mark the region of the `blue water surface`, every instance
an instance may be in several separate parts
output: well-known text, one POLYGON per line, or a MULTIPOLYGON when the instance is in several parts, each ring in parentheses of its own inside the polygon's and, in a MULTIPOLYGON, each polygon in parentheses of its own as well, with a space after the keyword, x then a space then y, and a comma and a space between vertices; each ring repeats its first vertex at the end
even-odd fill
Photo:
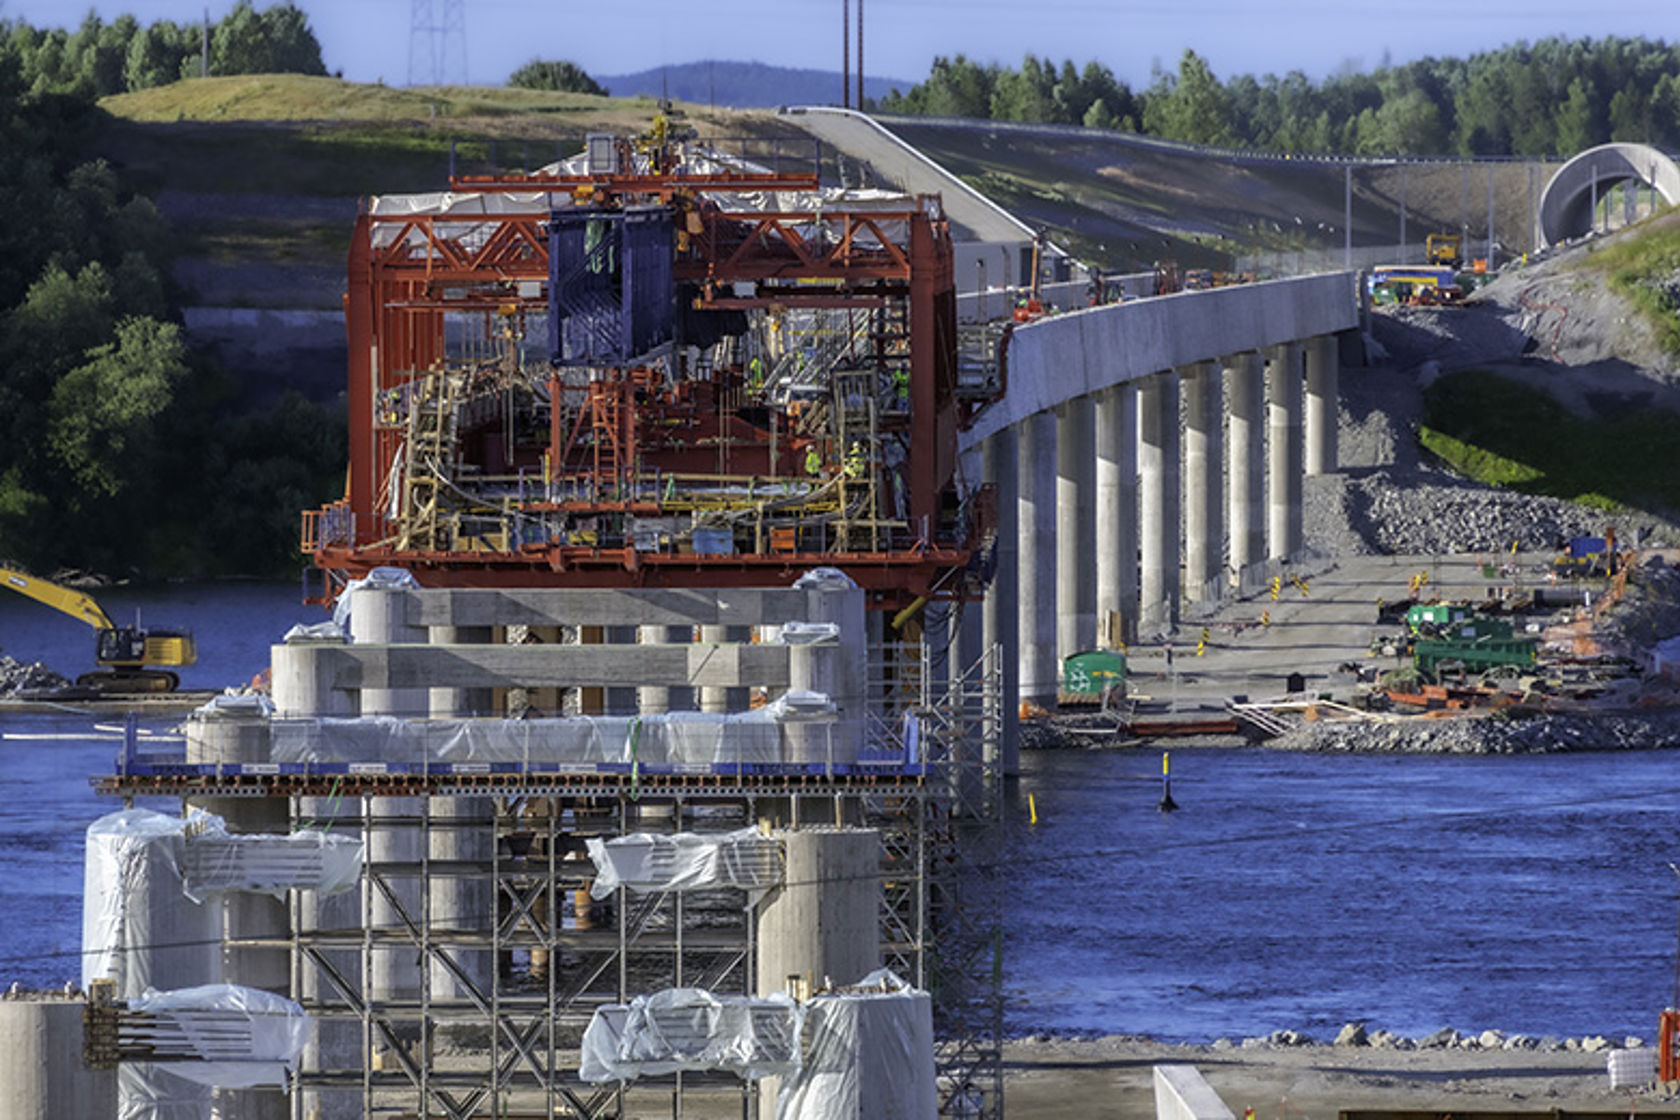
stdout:
MULTIPOLYGON (((1499 757, 1292 754, 1253 748, 1177 750, 1172 764, 1176 814, 1160 814, 1161 765, 1158 751, 1030 751, 1003 837, 1006 1015, 1011 1032, 1133 1033, 1187 1042, 1253 1035, 1287 1027, 1327 1039, 1351 1019, 1415 1037, 1446 1026, 1560 1036, 1654 1037, 1657 1014, 1674 996, 1677 912, 1680 755, 1666 751, 1499 757), (1026 823, 1027 794, 1037 806, 1039 824, 1026 823)), ((83 838, 88 823, 121 806, 92 792, 89 777, 110 771, 118 744, 92 738, 103 717, 0 714, 0 892, 0 985, 57 986, 79 974, 83 838)), ((268 664, 268 647, 294 623, 322 618, 290 585, 233 584, 100 593, 116 618, 195 630, 202 662, 185 673, 187 687, 215 688, 244 682, 268 664)), ((73 674, 93 667, 91 630, 27 600, 0 598, 0 651, 73 674)), ((166 732, 179 720, 158 720, 148 726, 166 732)))

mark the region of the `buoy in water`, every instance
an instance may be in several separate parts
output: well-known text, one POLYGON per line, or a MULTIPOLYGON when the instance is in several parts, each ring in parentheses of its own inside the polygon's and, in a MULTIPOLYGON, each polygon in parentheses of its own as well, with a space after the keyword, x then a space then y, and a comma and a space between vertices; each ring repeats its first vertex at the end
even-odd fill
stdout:
POLYGON ((1173 799, 1170 790, 1170 752, 1163 752, 1162 764, 1163 782, 1162 797, 1157 807, 1160 812, 1167 813, 1177 811, 1179 807, 1173 799))

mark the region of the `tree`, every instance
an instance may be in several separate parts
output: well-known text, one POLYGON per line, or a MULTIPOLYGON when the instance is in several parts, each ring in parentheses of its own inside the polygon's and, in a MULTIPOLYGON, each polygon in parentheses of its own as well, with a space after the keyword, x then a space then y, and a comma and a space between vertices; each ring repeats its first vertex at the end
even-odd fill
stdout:
POLYGON ((114 342, 91 349, 86 362, 69 371, 54 386, 48 408, 47 446, 74 486, 72 509, 80 498, 113 498, 137 480, 149 479, 156 452, 151 438, 154 420, 171 405, 176 386, 186 379, 185 349, 178 326, 146 318, 128 318, 117 324, 114 342))
POLYGON ((130 91, 146 89, 169 84, 181 76, 184 61, 190 59, 197 65, 198 39, 196 29, 190 27, 182 28, 169 21, 159 21, 139 31, 130 42, 123 69, 124 86, 130 91))
POLYGON ((210 71, 217 76, 244 74, 295 73, 322 76, 326 74, 318 42, 308 24, 306 16, 288 1, 272 6, 259 14, 248 0, 238 0, 233 9, 212 30, 210 45, 210 71))
POLYGON ((508 85, 516 88, 590 94, 600 96, 607 96, 609 92, 572 61, 541 61, 533 60, 513 72, 508 79, 508 85))
POLYGON ((1144 110, 1145 131, 1171 139, 1200 144, 1223 145, 1232 143, 1228 105, 1223 88, 1207 63, 1192 50, 1187 49, 1181 59, 1176 78, 1161 73, 1151 88, 1144 110))
POLYGON ((1595 118, 1595 92, 1590 80, 1577 77, 1569 85, 1567 100, 1558 107, 1556 118, 1556 150, 1560 155, 1571 156, 1593 146, 1602 134, 1595 118))

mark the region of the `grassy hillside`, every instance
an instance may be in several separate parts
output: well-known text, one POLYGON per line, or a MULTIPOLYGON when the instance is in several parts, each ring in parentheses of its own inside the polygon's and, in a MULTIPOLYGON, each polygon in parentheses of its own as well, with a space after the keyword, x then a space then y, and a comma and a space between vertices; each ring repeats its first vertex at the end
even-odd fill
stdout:
POLYGON ((1603 274, 1611 288, 1629 297, 1651 323, 1664 350, 1671 355, 1680 355, 1680 213, 1670 211, 1640 225, 1637 236, 1618 238, 1615 242, 1583 259, 1581 267, 1603 274))
POLYGON ((1419 436, 1423 446, 1471 478, 1523 492, 1564 498, 1607 509, 1680 510, 1680 478, 1651 466, 1672 460, 1672 449, 1680 444, 1680 414, 1658 409, 1641 410, 1628 415, 1579 417, 1545 394, 1494 373, 1471 370, 1440 378, 1425 391, 1426 417, 1419 436))

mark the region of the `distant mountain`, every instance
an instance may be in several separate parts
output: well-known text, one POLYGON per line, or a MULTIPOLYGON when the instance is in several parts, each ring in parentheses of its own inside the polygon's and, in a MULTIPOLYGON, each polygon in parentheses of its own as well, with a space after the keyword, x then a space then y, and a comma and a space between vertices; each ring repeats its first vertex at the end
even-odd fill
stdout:
MULTIPOLYGON (((615 76, 591 75, 614 96, 668 96, 676 100, 735 108, 771 108, 781 105, 841 103, 841 75, 836 71, 779 67, 756 62, 704 61, 652 69, 632 74, 615 76)), ((906 93, 916 82, 865 76, 865 97, 878 100, 896 89, 906 93)))

